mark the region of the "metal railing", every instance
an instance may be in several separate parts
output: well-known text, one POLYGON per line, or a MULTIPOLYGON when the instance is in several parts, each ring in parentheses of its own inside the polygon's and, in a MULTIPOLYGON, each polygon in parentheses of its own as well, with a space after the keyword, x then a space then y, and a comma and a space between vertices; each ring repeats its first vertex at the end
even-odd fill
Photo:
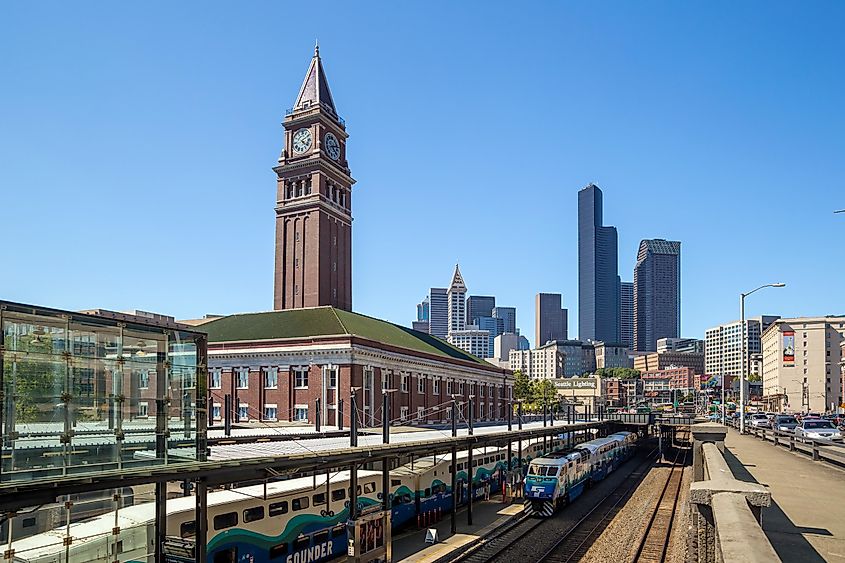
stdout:
MULTIPOLYGON (((780 430, 769 428, 753 426, 746 424, 746 434, 754 436, 775 446, 782 446, 794 452, 798 452, 809 456, 814 461, 826 461, 845 467, 845 444, 824 438, 796 437, 794 432, 780 430)), ((739 428, 738 420, 729 420, 728 425, 738 430, 739 428)))

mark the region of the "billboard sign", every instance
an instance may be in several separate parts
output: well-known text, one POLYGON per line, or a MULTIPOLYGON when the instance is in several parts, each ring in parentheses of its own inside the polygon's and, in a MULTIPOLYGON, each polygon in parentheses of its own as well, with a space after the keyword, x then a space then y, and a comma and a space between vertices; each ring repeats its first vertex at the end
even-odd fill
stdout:
POLYGON ((795 335, 794 331, 784 331, 782 336, 783 342, 782 341, 783 357, 783 367, 794 367, 795 363, 795 335))
POLYGON ((555 388, 562 389, 597 389, 597 380, 594 378, 578 378, 574 377, 572 378, 566 378, 554 380, 555 388))

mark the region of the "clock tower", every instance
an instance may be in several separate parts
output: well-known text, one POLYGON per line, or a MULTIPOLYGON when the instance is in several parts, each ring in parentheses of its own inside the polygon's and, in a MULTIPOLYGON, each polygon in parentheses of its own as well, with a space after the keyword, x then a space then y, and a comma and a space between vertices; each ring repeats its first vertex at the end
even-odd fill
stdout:
POLYGON ((352 310, 351 271, 351 188, 354 183, 346 158, 346 127, 336 110, 320 58, 319 47, 315 47, 314 54, 293 108, 287 111, 283 124, 285 131, 284 148, 274 170, 277 176, 276 228, 275 237, 274 310, 330 305, 346 310, 352 310))

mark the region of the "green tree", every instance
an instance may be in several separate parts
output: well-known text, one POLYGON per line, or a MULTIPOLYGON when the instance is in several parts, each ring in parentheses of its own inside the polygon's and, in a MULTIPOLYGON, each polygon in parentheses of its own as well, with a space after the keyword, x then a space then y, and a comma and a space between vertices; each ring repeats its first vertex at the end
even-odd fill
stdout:
POLYGON ((520 371, 522 370, 516 370, 514 373, 514 399, 527 401, 532 399, 532 385, 527 376, 520 371))

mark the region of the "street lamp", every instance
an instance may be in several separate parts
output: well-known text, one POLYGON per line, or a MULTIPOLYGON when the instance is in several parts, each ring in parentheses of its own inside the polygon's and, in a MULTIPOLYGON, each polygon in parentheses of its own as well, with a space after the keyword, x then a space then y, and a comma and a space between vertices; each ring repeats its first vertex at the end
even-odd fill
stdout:
POLYGON ((778 288, 785 287, 786 283, 775 283, 762 285, 746 293, 741 293, 740 297, 741 329, 741 358, 740 381, 740 414, 739 418, 740 428, 740 433, 745 434, 745 417, 746 397, 745 386, 746 380, 747 346, 745 318, 745 308, 744 303, 746 297, 761 289, 769 287, 778 288))

